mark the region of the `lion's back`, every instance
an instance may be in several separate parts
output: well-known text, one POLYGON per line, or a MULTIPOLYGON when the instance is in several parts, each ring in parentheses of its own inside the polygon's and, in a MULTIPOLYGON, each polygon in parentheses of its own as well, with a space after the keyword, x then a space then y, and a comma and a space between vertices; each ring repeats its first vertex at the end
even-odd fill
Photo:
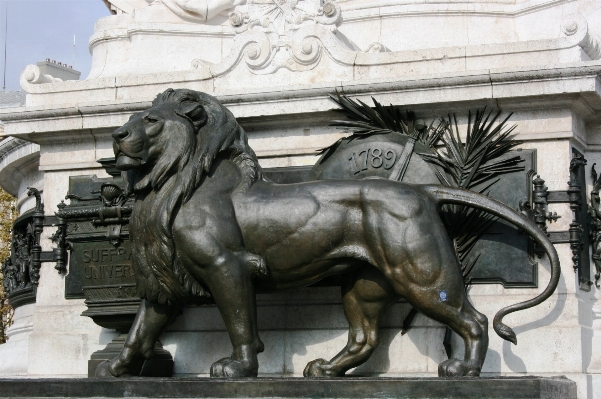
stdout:
POLYGON ((248 194, 254 199, 248 202, 256 209, 250 213, 254 215, 263 214, 262 219, 267 220, 281 214, 285 219, 298 219, 300 224, 319 213, 326 213, 335 219, 338 211, 342 211, 346 214, 352 212, 360 214, 368 210, 379 212, 385 211, 401 219, 406 219, 417 217, 426 209, 434 209, 429 196, 416 185, 381 179, 363 179, 361 180, 330 180, 314 181, 291 184, 278 184, 262 182, 257 182, 248 194))
POLYGON ((426 208, 430 208, 431 202, 429 196, 420 189, 419 185, 412 184, 376 178, 370 178, 359 180, 329 180, 307 183, 312 186, 312 193, 320 203, 334 203, 341 206, 355 205, 364 211, 368 209, 380 212, 387 211, 397 217, 404 219, 416 217, 426 208))

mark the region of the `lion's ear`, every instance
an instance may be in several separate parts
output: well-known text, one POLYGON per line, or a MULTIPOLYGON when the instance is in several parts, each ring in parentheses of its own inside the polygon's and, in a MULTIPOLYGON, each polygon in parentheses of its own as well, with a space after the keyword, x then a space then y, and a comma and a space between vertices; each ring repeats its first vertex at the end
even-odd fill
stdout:
POLYGON ((190 119, 194 125, 196 131, 206 123, 207 119, 207 115, 205 109, 199 103, 187 101, 178 105, 175 110, 176 114, 190 119))

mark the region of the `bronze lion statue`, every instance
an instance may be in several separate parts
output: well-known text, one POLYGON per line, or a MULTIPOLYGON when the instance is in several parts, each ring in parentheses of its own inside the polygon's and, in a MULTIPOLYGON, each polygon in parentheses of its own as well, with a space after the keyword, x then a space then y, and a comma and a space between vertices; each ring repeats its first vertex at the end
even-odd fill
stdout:
POLYGON ((257 354, 265 349, 257 333, 255 294, 310 285, 330 275, 342 274, 342 300, 349 327, 348 344, 332 360, 317 359, 308 364, 303 375, 314 377, 341 376, 366 361, 379 343, 379 320, 389 306, 401 297, 429 317, 447 325, 465 341, 465 358, 444 360, 439 366, 439 376, 479 376, 488 347, 487 318, 476 310, 467 299, 458 261, 439 215, 440 204, 459 204, 478 208, 502 218, 528 233, 549 257, 552 271, 549 285, 538 297, 503 309, 496 314, 493 327, 502 338, 516 343, 515 333, 501 321, 506 314, 537 305, 552 295, 559 280, 560 270, 558 255, 546 235, 524 216, 494 200, 474 192, 434 185, 415 185, 380 179, 275 184, 264 178, 256 156, 248 144, 246 135, 229 110, 210 95, 195 91, 170 89, 159 95, 148 110, 134 114, 127 123, 113 133, 116 161, 136 199, 130 225, 133 262, 139 295, 143 300, 120 356, 97 366, 97 377, 139 376, 144 360, 151 357, 156 340, 184 304, 213 299, 225 321, 233 347, 232 355, 212 364, 211 377, 252 377, 258 374, 257 354))

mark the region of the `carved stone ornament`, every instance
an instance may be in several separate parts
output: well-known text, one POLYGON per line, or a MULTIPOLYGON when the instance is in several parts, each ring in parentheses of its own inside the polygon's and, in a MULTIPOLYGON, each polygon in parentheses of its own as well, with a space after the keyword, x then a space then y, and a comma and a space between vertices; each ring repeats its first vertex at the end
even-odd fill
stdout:
MULTIPOLYGON (((324 2, 320 0, 248 0, 247 4, 238 6, 229 15, 229 19, 236 33, 231 53, 218 65, 227 70, 235 67, 242 58, 253 74, 270 74, 283 67, 292 71, 303 71, 315 68, 318 64, 326 46, 342 48, 344 47, 334 33, 341 21, 341 11, 337 3, 331 0, 324 2)), ((194 68, 210 63, 200 60, 193 61, 194 68)), ((226 70, 217 72, 222 74, 226 70)))
POLYGON ((137 9, 148 6, 148 4, 153 2, 156 0, 102 0, 105 4, 111 13, 115 15, 122 14, 132 14, 136 8, 137 9))
MULTIPOLYGON (((126 187, 136 195, 130 223, 132 266, 141 303, 120 355, 97 366, 96 377, 138 376, 158 337, 184 305, 216 301, 233 344, 233 354, 212 364, 211 376, 217 378, 257 377, 259 355, 265 348, 259 336, 256 315, 256 294, 310 285, 330 275, 340 274, 343 282, 343 304, 349 323, 349 343, 332 360, 316 359, 308 364, 303 375, 310 377, 337 377, 368 360, 379 341, 379 320, 389 306, 402 297, 417 309, 450 327, 465 340, 465 358, 444 360, 438 367, 439 376, 479 376, 488 348, 487 317, 474 309, 467 298, 462 270, 438 210, 444 204, 461 205, 487 212, 523 230, 545 249, 552 269, 549 285, 536 297, 499 310, 492 325, 499 336, 516 344, 516 333, 502 322, 505 315, 543 303, 554 291, 561 275, 558 255, 548 238, 533 222, 506 205, 468 189, 441 185, 419 185, 384 179, 324 180, 294 184, 276 184, 265 179, 254 151, 249 147, 247 136, 230 111, 209 94, 184 89, 168 90, 156 97, 150 109, 137 113, 113 133, 116 168, 124 172, 126 187)), ((412 120, 405 128, 418 141, 421 125, 412 120)), ((379 165, 392 157, 372 152, 370 164, 379 165)), ((400 168, 391 167, 395 176, 402 176, 406 155, 397 158, 400 168)), ((483 123, 484 114, 476 115, 477 124, 483 123)))
POLYGON ((181 18, 188 21, 200 23, 205 22, 221 14, 227 13, 232 10, 236 6, 246 3, 247 0, 161 0, 161 2, 171 10, 175 14, 181 18))

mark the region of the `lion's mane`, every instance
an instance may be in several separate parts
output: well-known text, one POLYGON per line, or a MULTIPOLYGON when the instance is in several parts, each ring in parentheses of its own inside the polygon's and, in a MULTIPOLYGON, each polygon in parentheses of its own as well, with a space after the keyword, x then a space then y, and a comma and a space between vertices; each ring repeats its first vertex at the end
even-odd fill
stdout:
POLYGON ((246 133, 239 125, 231 112, 220 104, 215 98, 205 93, 181 89, 169 89, 153 100, 152 107, 174 106, 174 116, 185 120, 184 128, 164 128, 156 145, 161 146, 158 159, 150 169, 134 170, 123 172, 127 188, 136 194, 136 200, 129 226, 130 231, 133 269, 136 276, 139 297, 150 301, 167 304, 211 297, 209 291, 189 274, 176 256, 172 233, 172 225, 182 204, 188 201, 210 171, 212 164, 219 153, 238 164, 247 185, 263 177, 255 154, 248 145, 246 133), (182 108, 191 112, 181 113, 182 108))

